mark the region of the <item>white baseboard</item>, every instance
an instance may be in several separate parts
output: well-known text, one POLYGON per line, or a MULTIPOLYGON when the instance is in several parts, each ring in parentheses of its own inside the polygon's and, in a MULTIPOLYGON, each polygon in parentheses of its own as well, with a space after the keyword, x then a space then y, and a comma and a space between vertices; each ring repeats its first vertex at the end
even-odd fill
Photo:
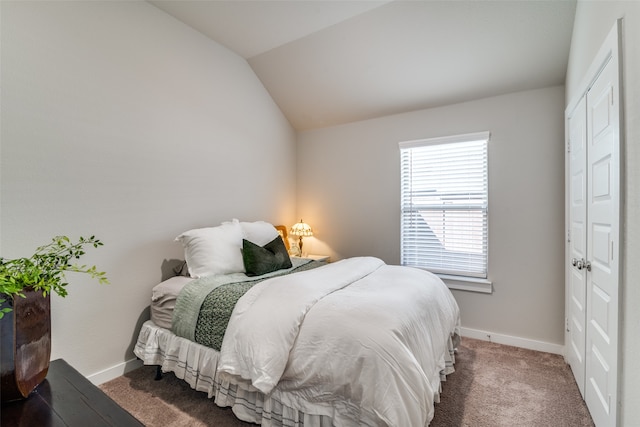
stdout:
POLYGON ((142 361, 138 359, 130 359, 130 360, 123 362, 112 367, 96 373, 86 376, 94 385, 99 385, 123 375, 128 372, 135 369, 139 368, 143 365, 142 361))
POLYGON ((501 344, 513 346, 539 351, 562 355, 564 356, 564 346, 562 345, 529 339, 517 337, 502 334, 461 327, 461 333, 462 337, 467 337, 501 344))

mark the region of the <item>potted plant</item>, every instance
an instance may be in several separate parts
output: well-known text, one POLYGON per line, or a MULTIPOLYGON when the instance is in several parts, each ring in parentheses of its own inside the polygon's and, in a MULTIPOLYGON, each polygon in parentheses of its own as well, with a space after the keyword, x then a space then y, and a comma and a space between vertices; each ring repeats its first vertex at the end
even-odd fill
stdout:
POLYGON ((66 236, 57 236, 48 244, 38 247, 33 255, 29 257, 10 259, 0 258, 0 323, 1 337, 0 358, 2 401, 26 398, 45 378, 48 370, 51 345, 50 294, 53 292, 62 297, 67 295, 67 272, 84 273, 104 284, 109 283, 105 272, 97 270, 96 266, 79 265, 74 263, 84 255, 86 247, 100 248, 104 244, 93 236, 87 238, 81 237, 74 243, 66 236))

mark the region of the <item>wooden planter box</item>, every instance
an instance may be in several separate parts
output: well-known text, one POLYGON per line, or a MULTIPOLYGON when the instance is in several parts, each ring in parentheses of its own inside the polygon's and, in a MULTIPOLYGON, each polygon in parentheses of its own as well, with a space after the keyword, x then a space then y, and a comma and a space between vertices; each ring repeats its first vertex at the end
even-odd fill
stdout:
POLYGON ((13 301, 9 297, 4 304, 12 306, 13 310, 5 315, 0 321, 1 344, 0 348, 1 400, 4 402, 26 398, 46 377, 50 363, 51 341, 50 295, 43 297, 41 292, 28 290, 24 292, 26 298, 16 297, 13 301))

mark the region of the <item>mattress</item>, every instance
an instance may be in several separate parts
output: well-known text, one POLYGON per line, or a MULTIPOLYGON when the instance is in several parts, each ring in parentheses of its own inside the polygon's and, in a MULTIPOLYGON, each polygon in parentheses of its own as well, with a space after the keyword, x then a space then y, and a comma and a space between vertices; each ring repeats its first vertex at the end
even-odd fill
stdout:
POLYGON ((162 328, 171 330, 173 313, 178 295, 184 286, 193 280, 191 277, 181 276, 176 276, 168 279, 155 286, 152 290, 151 307, 151 312, 150 317, 154 324, 162 328))

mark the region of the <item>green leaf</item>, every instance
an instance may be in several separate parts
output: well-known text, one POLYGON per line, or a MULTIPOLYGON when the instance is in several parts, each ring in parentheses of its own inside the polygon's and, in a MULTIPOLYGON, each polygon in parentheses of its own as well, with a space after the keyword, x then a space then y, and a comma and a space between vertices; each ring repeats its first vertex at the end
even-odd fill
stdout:
POLYGON ((66 236, 55 236, 48 244, 38 247, 31 257, 12 259, 7 259, 0 257, 0 294, 5 294, 12 297, 19 296, 24 297, 22 290, 28 287, 32 287, 46 295, 52 292, 64 297, 68 294, 65 288, 68 284, 65 272, 70 271, 87 274, 92 278, 97 279, 100 284, 109 284, 105 272, 99 272, 96 266, 91 266, 71 264, 71 259, 78 259, 86 254, 84 247, 89 246, 98 247, 104 244, 93 236, 89 238, 80 237, 77 242, 73 242, 66 236))

